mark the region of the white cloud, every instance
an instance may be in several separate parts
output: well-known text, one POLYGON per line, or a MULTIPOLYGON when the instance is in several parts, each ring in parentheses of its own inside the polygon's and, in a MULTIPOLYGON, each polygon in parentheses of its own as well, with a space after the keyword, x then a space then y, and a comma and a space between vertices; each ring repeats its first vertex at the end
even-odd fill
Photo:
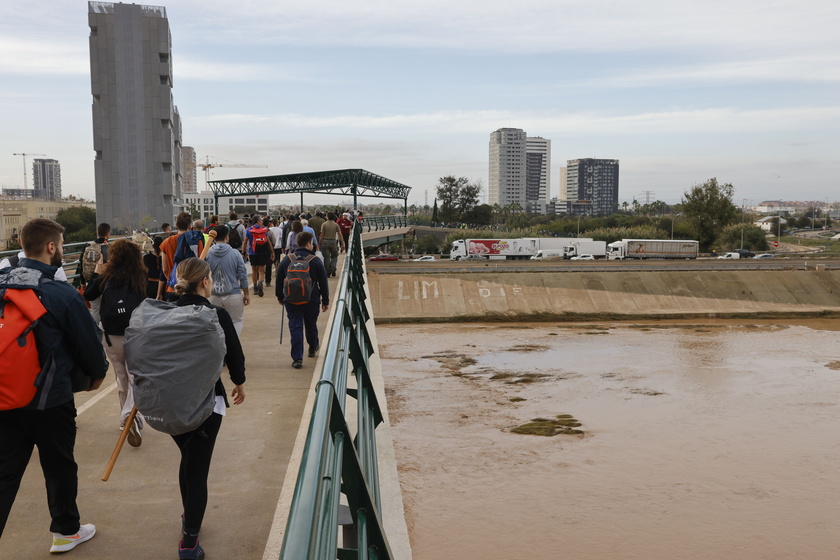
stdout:
MULTIPOLYGON (((788 52, 817 45, 825 47, 838 44, 836 29, 840 7, 835 3, 818 0, 777 0, 771 3, 757 0, 706 0, 654 0, 627 2, 607 0, 404 0, 393 2, 382 0, 316 0, 308 2, 260 0, 237 2, 238 9, 231 11, 229 2, 220 0, 185 3, 192 6, 190 26, 198 33, 214 28, 213 37, 227 41, 290 44, 349 45, 474 49, 511 52, 556 52, 656 50, 666 52, 671 48, 706 47, 743 50, 788 52)), ((170 15, 173 25, 178 25, 178 11, 173 9, 170 15)))
MULTIPOLYGON (((833 52, 806 56, 731 61, 720 63, 662 67, 652 71, 642 70, 636 72, 595 78, 574 83, 575 86, 626 87, 676 86, 707 84, 738 84, 792 82, 803 83, 834 82, 840 81, 840 55, 833 52)), ((566 83, 561 87, 569 87, 566 83)))
POLYGON ((257 115, 247 114, 224 114, 199 117, 202 128, 246 127, 253 126, 289 127, 302 130, 318 129, 394 131, 401 135, 417 132, 426 132, 485 135, 498 128, 506 126, 521 128, 554 138, 607 135, 636 135, 710 133, 750 133, 771 131, 836 128, 840 122, 840 106, 818 107, 805 106, 759 110, 742 110, 731 108, 714 108, 698 110, 676 110, 630 114, 578 113, 549 112, 543 113, 504 111, 452 111, 380 116, 354 115, 324 116, 311 116, 296 114, 257 115))
POLYGON ((22 38, 11 36, 0 36, 0 74, 11 74, 40 76, 51 75, 89 75, 90 69, 88 46, 86 42, 81 42, 65 40, 49 40, 22 38))

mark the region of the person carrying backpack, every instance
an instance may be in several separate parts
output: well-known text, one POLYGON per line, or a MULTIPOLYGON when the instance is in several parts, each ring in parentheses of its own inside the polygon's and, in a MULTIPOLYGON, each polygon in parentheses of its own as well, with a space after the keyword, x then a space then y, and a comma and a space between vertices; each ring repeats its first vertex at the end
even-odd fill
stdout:
MULTIPOLYGON (((119 240, 110 245, 109 262, 105 265, 100 258, 83 297, 90 301, 99 301, 102 327, 104 334, 103 343, 106 355, 114 370, 120 406, 120 430, 124 429, 125 422, 135 404, 131 384, 133 377, 127 368, 124 347, 124 336, 132 313, 146 297, 147 271, 142 262, 141 253, 137 245, 127 240, 119 240)), ((142 443, 142 430, 144 422, 142 414, 138 413, 129 428, 128 443, 133 447, 139 447, 142 443)))
POLYGON ((297 233, 297 250, 288 254, 283 260, 278 268, 278 278, 284 278, 284 282, 277 281, 275 290, 278 301, 285 306, 288 318, 291 346, 292 367, 300 369, 303 364, 303 349, 304 337, 309 346, 308 357, 315 357, 320 346, 317 324, 318 317, 321 311, 327 312, 329 304, 329 289, 326 270, 322 261, 314 253, 312 235, 308 232, 297 233))
POLYGON ((0 349, 0 472, 0 537, 4 528, 34 447, 38 447, 41 468, 45 479, 53 540, 50 552, 65 552, 92 538, 96 532, 94 524, 81 524, 77 505, 78 467, 74 458, 76 431, 74 391, 99 389, 107 373, 108 365, 99 338, 98 329, 79 294, 70 284, 54 280, 55 272, 62 262, 64 228, 52 220, 35 217, 22 227, 21 237, 25 255, 17 267, 0 272, 0 303, 3 307, 0 335, 5 347, 0 349))
POLYGON ((162 300, 171 300, 178 299, 174 289, 175 280, 175 270, 178 263, 187 258, 199 256, 203 250, 204 240, 202 232, 191 231, 192 217, 189 212, 180 212, 176 218, 177 235, 173 235, 165 239, 161 245, 161 271, 157 299, 162 300))
MULTIPOLYGON (((97 239, 88 243, 84 249, 80 257, 77 272, 81 288, 85 289, 93 273, 95 267, 101 256, 106 264, 108 261, 108 241, 110 237, 111 227, 108 223, 100 223, 97 227, 97 239)), ((90 306, 90 312, 97 324, 100 322, 99 303, 97 302, 90 306)))
POLYGON ((254 292, 258 297, 263 297, 264 291, 265 270, 268 265, 269 267, 274 259, 273 244, 271 240, 269 230, 263 225, 260 217, 255 215, 252 220, 252 225, 246 232, 247 247, 249 257, 252 267, 252 280, 254 288, 254 292))
POLYGON ((247 247, 245 243, 246 228, 238 221, 236 212, 230 212, 227 226, 229 230, 228 239, 228 243, 232 248, 242 252, 243 258, 247 258, 247 247))
MULTIPOLYGON (((193 342, 192 347, 210 344, 209 349, 222 350, 214 355, 209 351, 194 353, 187 347, 177 351, 184 353, 182 359, 171 355, 157 359, 161 365, 152 364, 157 358, 143 354, 144 346, 155 345, 155 336, 173 338, 166 333, 139 329, 136 335, 140 343, 137 351, 141 354, 141 363, 136 363, 136 357, 129 352, 129 363, 135 373, 135 389, 138 410, 142 410, 145 405, 142 383, 151 379, 142 377, 144 370, 163 371, 180 379, 210 372, 214 397, 210 404, 212 410, 198 426, 185 432, 168 431, 181 452, 181 458, 178 477, 183 508, 182 525, 182 537, 179 543, 179 559, 204 559, 204 552, 198 541, 207 504, 208 493, 207 484, 211 459, 219 429, 228 404, 225 389, 219 376, 223 364, 227 365, 230 377, 235 386, 230 394, 235 405, 243 404, 245 397, 245 357, 231 317, 225 309, 212 306, 207 298, 212 294, 213 282, 211 270, 207 262, 198 258, 190 258, 181 262, 176 269, 177 282, 175 289, 180 296, 175 305, 148 300, 137 310, 127 334, 134 336, 135 321, 144 317, 146 311, 156 312, 186 308, 196 308, 186 315, 193 318, 204 318, 207 324, 191 325, 184 334, 203 337, 201 342, 193 342)), ((177 400, 170 405, 174 408, 182 404, 176 393, 177 384, 170 381, 165 384, 170 388, 163 397, 169 396, 177 400)), ((178 319, 163 321, 169 327, 184 330, 178 319)), ((127 340, 127 350, 133 351, 135 340, 127 340)), ((147 420, 154 428, 163 429, 155 425, 151 414, 147 420)), ((151 402, 165 401, 152 396, 151 402)), ((161 345, 172 342, 161 340, 161 345)))

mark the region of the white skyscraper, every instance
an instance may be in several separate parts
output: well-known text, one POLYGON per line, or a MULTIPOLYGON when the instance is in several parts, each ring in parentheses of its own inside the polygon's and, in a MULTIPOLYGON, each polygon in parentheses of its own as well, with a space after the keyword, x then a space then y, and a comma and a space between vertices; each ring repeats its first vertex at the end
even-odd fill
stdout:
POLYGON ((550 164, 551 141, 540 137, 527 137, 525 130, 512 128, 503 128, 491 133, 489 145, 489 170, 488 201, 491 205, 496 204, 503 206, 516 203, 525 211, 544 214, 550 198, 550 164))
POLYGON ((513 203, 518 203, 524 211, 526 203, 525 193, 526 177, 526 134, 522 129, 508 128, 502 128, 490 134, 489 151, 489 165, 488 204, 503 206, 513 203))

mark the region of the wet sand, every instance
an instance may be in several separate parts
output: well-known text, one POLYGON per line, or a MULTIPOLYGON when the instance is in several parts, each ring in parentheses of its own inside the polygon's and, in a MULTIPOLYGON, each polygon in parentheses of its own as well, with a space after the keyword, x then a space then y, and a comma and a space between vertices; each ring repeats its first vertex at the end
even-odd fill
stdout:
POLYGON ((837 321, 803 321, 796 324, 741 324, 731 321, 583 325, 561 324, 391 325, 377 327, 395 444, 415 560, 462 559, 505 560, 512 558, 547 559, 832 559, 840 557, 840 444, 838 437, 840 390, 840 334, 837 321), (550 419, 562 414, 573 414, 584 434, 547 437, 513 434, 511 430, 536 418, 550 419))

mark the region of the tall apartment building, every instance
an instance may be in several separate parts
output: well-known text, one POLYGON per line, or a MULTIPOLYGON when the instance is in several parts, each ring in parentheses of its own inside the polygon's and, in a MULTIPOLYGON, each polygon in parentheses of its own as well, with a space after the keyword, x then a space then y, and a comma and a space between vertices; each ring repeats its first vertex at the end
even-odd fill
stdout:
POLYGON ((580 213, 590 215, 606 215, 616 212, 618 208, 619 160, 595 159, 568 160, 566 178, 566 199, 570 206, 568 212, 576 214, 580 213))
POLYGON ((550 189, 551 140, 540 137, 526 137, 526 208, 527 212, 546 214, 546 205, 549 201, 550 189))
POLYGON ((184 145, 181 149, 181 156, 182 194, 193 193, 198 193, 197 180, 196 154, 194 148, 184 145))
POLYGON ((51 200, 56 200, 61 199, 61 180, 60 165, 58 161, 54 159, 35 159, 33 162, 33 197, 51 200))
POLYGON ((550 161, 551 141, 540 137, 528 137, 524 129, 502 128, 491 133, 489 145, 489 166, 488 203, 503 206, 517 202, 524 211, 544 213, 550 194, 550 161))
POLYGON ((89 2, 88 22, 90 29, 91 86, 95 160, 95 189, 98 221, 121 227, 139 227, 155 219, 158 223, 171 222, 181 207, 181 121, 172 96, 171 36, 165 8, 121 3, 89 2))
POLYGON ((525 204, 526 164, 526 134, 522 129, 502 128, 491 133, 489 145, 489 166, 488 201, 490 205, 497 204, 502 207, 512 203, 518 203, 524 210, 525 204))

